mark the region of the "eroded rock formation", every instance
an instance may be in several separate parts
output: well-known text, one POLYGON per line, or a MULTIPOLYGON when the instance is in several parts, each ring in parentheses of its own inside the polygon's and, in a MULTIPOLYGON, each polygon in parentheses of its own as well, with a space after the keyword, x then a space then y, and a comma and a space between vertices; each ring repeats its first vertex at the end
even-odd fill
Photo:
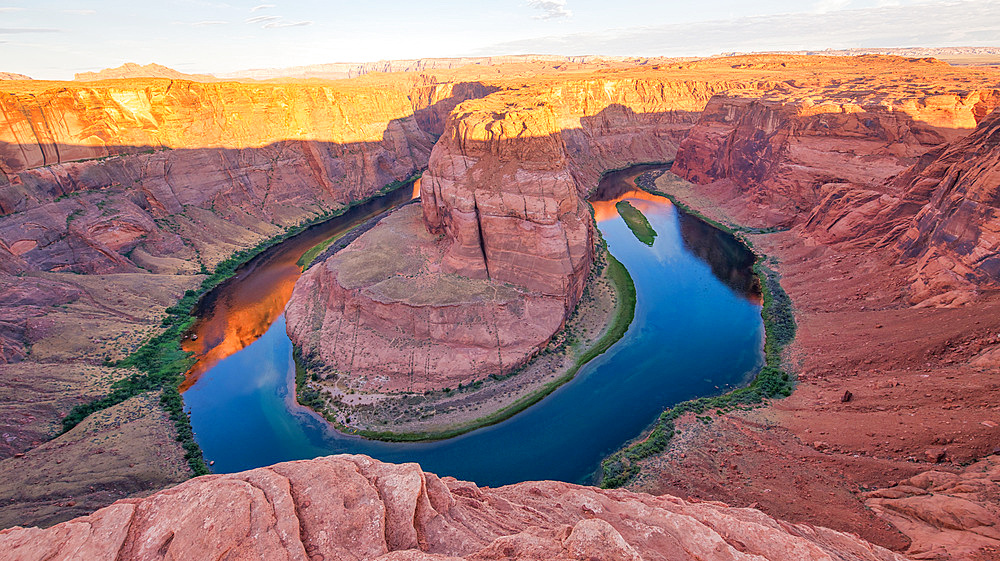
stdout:
POLYGON ((880 516, 889 521, 913 540, 905 554, 915 559, 988 559, 991 552, 994 556, 1000 553, 1000 503, 996 500, 1000 493, 1000 457, 994 455, 977 462, 957 472, 940 470, 926 471, 890 487, 865 493, 866 504, 880 516))
POLYGON ((423 472, 417 464, 385 464, 364 456, 342 456, 279 464, 233 475, 201 477, 144 499, 125 499, 93 514, 46 529, 16 528, 0 532, 0 559, 19 560, 106 559, 137 560, 203 558, 276 559, 428 560, 435 559, 517 560, 529 559, 717 561, 741 559, 782 560, 796 559, 877 561, 903 561, 902 557, 849 535, 818 527, 781 522, 752 509, 734 509, 718 503, 691 503, 669 496, 656 497, 623 491, 605 491, 558 482, 530 482, 493 489, 423 472))
MULTIPOLYGON (((594 237, 591 214, 584 197, 597 183, 602 172, 638 161, 666 161, 672 159, 683 136, 700 109, 725 84, 697 81, 634 79, 610 80, 576 80, 526 91, 502 90, 455 107, 432 153, 421 187, 424 221, 431 234, 443 236, 426 270, 480 281, 507 296, 493 327, 470 330, 460 327, 484 322, 479 302, 450 301, 437 309, 439 325, 447 319, 457 336, 426 336, 427 307, 395 306, 394 323, 364 322, 366 334, 385 344, 365 346, 363 351, 343 349, 344 334, 354 330, 348 312, 367 318, 386 304, 384 295, 333 290, 316 279, 341 265, 336 259, 320 271, 303 276, 289 304, 289 334, 326 367, 349 379, 350 385, 383 388, 441 389, 517 368, 548 342, 578 301, 593 260, 594 237), (375 371, 381 369, 382 384, 370 384, 375 371), (316 326, 322 324, 325 336, 316 337, 316 326), (475 356, 473 361, 444 359, 475 356)), ((427 276, 397 274, 393 279, 402 294, 436 293, 447 289, 441 285, 431 289, 427 276)))
POLYGON ((1000 284, 1000 157, 1000 110, 996 110, 981 121, 973 133, 936 151, 933 159, 927 158, 896 180, 896 184, 904 189, 901 205, 920 208, 907 229, 899 238, 898 245, 903 251, 903 259, 916 259, 914 282, 914 300, 947 303, 968 299, 967 293, 982 285, 1000 284))
POLYGON ((307 357, 333 367, 327 376, 338 376, 349 387, 363 391, 422 391, 452 388, 493 375, 504 375, 534 354, 560 326, 564 314, 563 300, 510 285, 460 275, 441 266, 447 243, 427 231, 419 205, 411 205, 392 214, 336 255, 302 274, 285 311, 289 335, 307 357))
MULTIPOLYGON (((994 89, 913 98, 903 93, 860 91, 853 96, 850 85, 825 95, 792 82, 761 98, 721 96, 711 101, 681 146, 672 172, 699 185, 723 180, 733 183, 733 189, 763 208, 758 219, 769 225, 795 223, 840 186, 869 187, 885 194, 885 184, 916 162, 917 158, 931 149, 964 136, 1000 99, 994 89)), ((865 203, 848 205, 853 209, 865 203)))
MULTIPOLYGON (((663 61, 636 68, 568 68, 483 80, 490 67, 443 77, 370 75, 349 84, 203 84, 162 80, 85 85, 19 84, 0 87, 4 119, 0 127, 0 271, 0 350, 5 362, 2 454, 0 473, 8 483, 0 497, 0 522, 51 522, 164 482, 115 464, 119 447, 161 450, 131 422, 109 415, 101 430, 116 443, 106 451, 84 426, 43 445, 69 406, 107 393, 106 380, 122 373, 99 366, 104 358, 119 358, 158 331, 162 310, 202 279, 194 273, 305 218, 372 192, 429 161, 424 211, 443 237, 421 250, 421 263, 476 277, 480 287, 514 282, 517 298, 547 298, 545 329, 554 329, 574 300, 587 259, 580 199, 605 169, 677 156, 676 170, 707 184, 689 192, 750 225, 799 224, 790 231, 753 237, 756 245, 777 256, 800 318, 802 377, 795 395, 747 422, 717 423, 716 443, 735 435, 751 442, 735 457, 693 439, 685 460, 664 468, 659 482, 697 482, 704 498, 731 497, 798 521, 809 519, 904 548, 867 525, 872 513, 845 516, 858 485, 908 476, 921 465, 906 458, 928 445, 924 421, 955 440, 949 452, 961 461, 988 453, 996 439, 988 425, 997 390, 988 372, 965 367, 971 359, 985 369, 996 365, 996 309, 909 310, 905 278, 917 269, 898 263, 897 238, 925 272, 944 266, 949 276, 986 273, 993 226, 974 233, 967 226, 988 215, 990 167, 935 145, 960 139, 996 105, 996 74, 954 69, 933 61, 878 57, 749 57, 695 61, 663 61), (60 462, 69 440, 80 462, 102 459, 67 478, 60 462), (56 493, 19 494, 17 487, 42 481, 60 483, 56 493), (954 429, 955 405, 985 424, 954 429), (786 493, 771 492, 774 480, 796 482, 786 493), (694 450, 713 450, 704 464, 693 462, 694 450), (848 404, 839 402, 846 388, 856 396, 848 404), (737 463, 746 477, 732 480, 737 463), (818 425, 830 435, 809 435, 818 425)), ((395 314, 425 294, 396 284, 410 273, 404 259, 399 270, 318 302, 333 309, 379 309, 392 286, 395 314)), ((163 437, 172 429, 161 410, 140 419, 163 437)), ((462 303, 475 314, 496 313, 484 299, 462 303)), ((473 316, 459 312, 444 319, 455 325, 473 316)), ((968 146, 988 163, 993 152, 968 146)), ((162 469, 160 457, 149 459, 149 472, 162 469)))
POLYGON ((13 83, 0 89, 0 360, 4 374, 0 389, 5 405, 1 415, 0 472, 21 474, 40 470, 50 476, 47 493, 22 493, 14 483, 1 489, 0 524, 60 521, 72 515, 64 504, 91 510, 137 490, 177 480, 178 446, 157 440, 172 431, 171 422, 156 408, 142 419, 120 423, 117 432, 142 435, 120 446, 165 451, 140 472, 114 464, 70 474, 55 467, 67 442, 78 444, 84 458, 103 459, 101 445, 84 437, 82 427, 57 439, 60 445, 41 446, 60 431, 59 420, 75 405, 105 395, 116 370, 101 364, 123 358, 159 330, 163 312, 189 289, 196 289, 208 271, 236 251, 248 248, 290 227, 366 197, 424 167, 446 113, 466 96, 485 95, 487 88, 478 84, 409 75, 362 83, 257 85, 156 79, 91 83, 13 83), (143 423, 160 423, 157 431, 131 428, 143 423))

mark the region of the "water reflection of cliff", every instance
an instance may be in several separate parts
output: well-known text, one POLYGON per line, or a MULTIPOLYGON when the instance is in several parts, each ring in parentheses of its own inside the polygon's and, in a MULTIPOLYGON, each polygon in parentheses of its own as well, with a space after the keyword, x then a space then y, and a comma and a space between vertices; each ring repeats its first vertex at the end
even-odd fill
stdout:
MULTIPOLYGON (((677 214, 680 231, 684 244, 691 253, 709 265, 714 275, 722 282, 746 299, 759 304, 761 300, 759 283, 752 270, 756 256, 730 234, 726 233, 695 217, 678 210, 677 214)), ((662 164, 645 164, 606 174, 589 199, 594 209, 595 220, 599 222, 618 217, 616 202, 626 199, 639 202, 635 205, 641 212, 654 205, 672 205, 665 197, 654 195, 637 188, 635 181, 637 177, 649 171, 666 169, 662 164)))
POLYGON ((718 229, 695 217, 678 211, 678 219, 681 235, 685 245, 693 254, 709 265, 714 275, 722 282, 747 299, 759 303, 761 298, 759 283, 752 270, 756 256, 731 235, 718 229))
POLYGON ((182 343, 182 348, 193 354, 197 362, 186 374, 179 390, 184 391, 196 383, 201 376, 220 361, 234 354, 259 339, 283 312, 302 269, 297 261, 310 248, 326 239, 343 234, 358 224, 395 206, 419 196, 419 179, 410 187, 403 187, 391 193, 351 208, 345 214, 313 227, 265 251, 238 269, 235 275, 215 288, 200 301, 195 311, 198 320, 188 331, 188 336, 182 343))

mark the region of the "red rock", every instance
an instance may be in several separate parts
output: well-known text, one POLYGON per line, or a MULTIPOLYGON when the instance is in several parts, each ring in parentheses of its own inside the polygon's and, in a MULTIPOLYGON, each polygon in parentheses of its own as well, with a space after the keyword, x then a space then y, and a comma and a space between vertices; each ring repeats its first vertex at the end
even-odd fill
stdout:
POLYGON ((350 387, 365 391, 420 391, 452 388, 495 374, 505 374, 521 365, 544 345, 563 322, 564 306, 563 299, 484 279, 470 279, 452 272, 441 272, 442 257, 448 245, 425 230, 420 207, 411 205, 392 214, 330 259, 309 269, 297 282, 285 311, 289 336, 310 358, 335 370, 350 387))
MULTIPOLYGON (((873 99, 834 95, 830 100, 807 89, 801 93, 792 91, 766 99, 720 96, 711 101, 680 147, 672 172, 693 182, 702 184, 723 180, 732 181, 738 192, 747 193, 750 200, 777 213, 768 219, 770 223, 792 222, 811 210, 837 185, 879 186, 906 169, 922 154, 944 142, 957 140, 977 121, 981 110, 996 107, 999 100, 996 90, 974 91, 964 95, 938 95, 932 89, 917 99, 906 96, 892 100, 888 95, 873 99)), ((843 206, 851 212, 871 213, 860 206, 886 193, 877 192, 850 195, 864 199, 843 206)), ((834 236, 843 235, 847 225, 840 225, 834 236)))
POLYGON ((853 536, 818 527, 778 521, 752 509, 733 508, 711 502, 691 503, 672 497, 603 490, 556 482, 532 482, 491 489, 422 472, 416 464, 388 465, 367 457, 343 455, 282 464, 231 475, 200 477, 144 499, 126 499, 86 516, 45 529, 17 527, 0 532, 0 560, 119 559, 123 561, 192 558, 414 560, 470 559, 661 560, 802 559, 842 559, 902 561, 900 556, 853 536))
POLYGON ((867 505, 909 537, 912 543, 906 554, 922 559, 971 559, 986 552, 1000 550, 1000 509, 995 499, 1000 489, 1000 456, 990 456, 956 473, 933 471, 925 472, 886 489, 881 489, 867 493, 867 505))
POLYGON ((986 284, 997 286, 1000 280, 1000 214, 1000 111, 994 111, 980 122, 976 130, 964 138, 941 148, 896 180, 896 184, 905 190, 905 202, 919 207, 908 229, 900 236, 898 244, 905 258, 915 261, 916 272, 913 300, 919 303, 934 295, 936 302, 947 304, 963 300, 962 293, 974 292, 976 286, 986 284))

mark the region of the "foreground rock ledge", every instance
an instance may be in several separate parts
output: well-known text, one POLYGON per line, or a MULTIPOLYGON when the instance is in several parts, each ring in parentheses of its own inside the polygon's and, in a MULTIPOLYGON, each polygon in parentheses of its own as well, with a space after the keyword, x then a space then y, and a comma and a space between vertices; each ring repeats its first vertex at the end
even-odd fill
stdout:
POLYGON ((396 560, 465 559, 752 560, 903 560, 898 555, 853 536, 822 528, 778 521, 752 509, 728 507, 719 503, 691 503, 669 496, 658 497, 619 490, 603 490, 557 482, 528 482, 492 489, 420 471, 418 464, 389 465, 361 455, 344 455, 280 464, 236 474, 203 476, 144 499, 125 499, 89 515, 46 529, 14 528, 0 532, 0 559, 34 560, 83 559, 307 559, 396 560))

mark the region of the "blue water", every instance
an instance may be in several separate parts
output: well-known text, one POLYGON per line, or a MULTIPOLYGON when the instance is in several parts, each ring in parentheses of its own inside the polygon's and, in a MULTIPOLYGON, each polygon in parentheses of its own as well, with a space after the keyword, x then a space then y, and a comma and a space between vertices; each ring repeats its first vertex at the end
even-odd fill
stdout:
POLYGON ((658 234, 652 248, 638 241, 619 216, 598 223, 611 252, 628 268, 637 288, 636 318, 623 338, 604 354, 582 368, 577 377, 534 406, 504 422, 448 440, 428 443, 384 443, 341 434, 310 410, 294 403, 294 362, 282 315, 259 340, 217 364, 184 394, 198 442, 215 472, 234 472, 284 461, 341 453, 361 453, 389 462, 419 462, 424 470, 492 486, 527 480, 550 479, 589 484, 601 459, 638 434, 667 406, 695 397, 713 395, 748 382, 762 364, 763 331, 759 302, 732 278, 749 279, 748 262, 724 263, 735 242, 691 216, 678 217, 677 209, 666 202, 636 201, 658 234))

